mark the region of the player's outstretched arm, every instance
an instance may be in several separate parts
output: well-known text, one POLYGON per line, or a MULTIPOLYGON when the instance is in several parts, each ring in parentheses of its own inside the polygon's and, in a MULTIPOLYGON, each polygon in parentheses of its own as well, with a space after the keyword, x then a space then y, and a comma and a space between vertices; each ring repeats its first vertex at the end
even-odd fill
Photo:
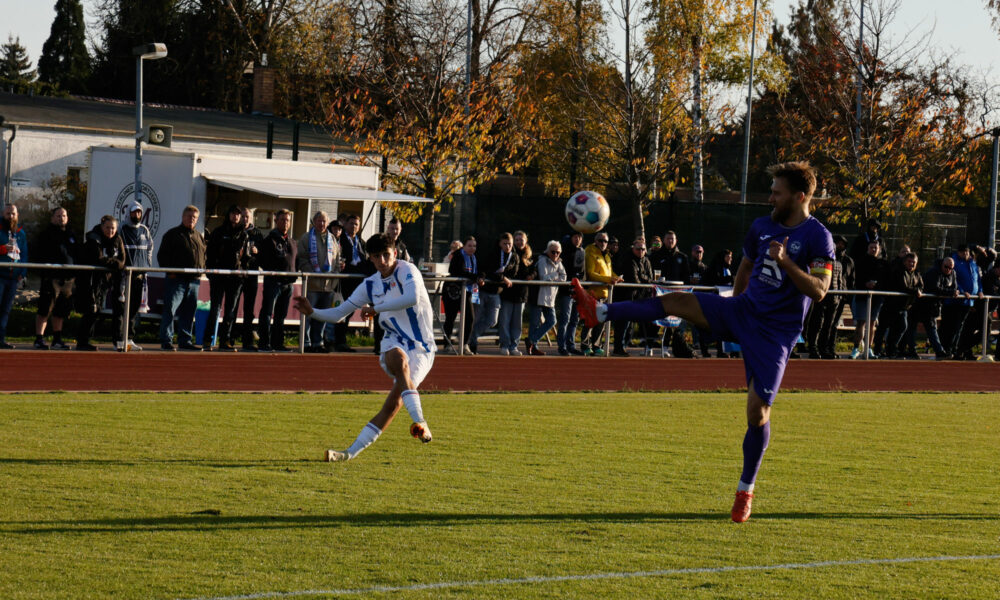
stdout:
POLYGON ((406 273, 402 278, 402 291, 401 295, 375 304, 373 305, 375 312, 380 313, 391 311, 402 310, 416 305, 418 300, 417 285, 424 286, 423 280, 419 273, 413 273, 411 269, 407 269, 406 273))

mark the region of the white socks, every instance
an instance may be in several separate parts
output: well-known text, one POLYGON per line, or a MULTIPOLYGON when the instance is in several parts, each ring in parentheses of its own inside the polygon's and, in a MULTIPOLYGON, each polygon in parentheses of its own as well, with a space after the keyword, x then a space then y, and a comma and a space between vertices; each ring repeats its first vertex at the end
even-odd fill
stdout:
POLYGON ((608 305, 602 303, 598 303, 596 307, 596 315, 599 321, 603 323, 607 320, 608 305))
POLYGON ((737 491, 742 491, 752 493, 755 485, 754 483, 748 483, 750 484, 744 483, 741 479, 738 485, 737 491))
POLYGON ((401 396, 405 407, 414 423, 421 423, 425 422, 423 415, 419 393, 415 390, 404 390, 401 396))
POLYGON ((382 432, 379 428, 369 422, 367 423, 354 442, 345 452, 350 460, 358 454, 374 442, 379 437, 382 432))

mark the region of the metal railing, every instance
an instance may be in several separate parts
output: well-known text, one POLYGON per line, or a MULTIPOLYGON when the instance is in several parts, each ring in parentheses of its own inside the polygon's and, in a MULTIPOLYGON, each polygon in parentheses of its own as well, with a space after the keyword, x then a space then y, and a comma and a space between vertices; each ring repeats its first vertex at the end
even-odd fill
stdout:
MULTIPOLYGON (((122 324, 122 340, 128 340, 129 326, 128 302, 131 297, 132 273, 155 273, 193 275, 230 275, 244 277, 273 277, 294 278, 301 282, 303 294, 307 293, 309 279, 313 278, 330 279, 363 279, 368 276, 362 274, 289 272, 282 271, 141 267, 128 267, 121 269, 125 286, 125 317, 122 324)), ((460 312, 456 353, 462 356, 467 342, 465 336, 467 284, 471 281, 467 278, 423 273, 425 283, 461 283, 460 312)), ((584 287, 607 287, 610 298, 615 288, 652 290, 665 287, 669 289, 718 292, 720 288, 715 286, 688 285, 676 282, 663 281, 651 284, 621 283, 616 284, 590 281, 582 281, 584 287)), ((1000 300, 1000 296, 979 295, 966 297, 962 294, 946 297, 923 293, 920 298, 944 300, 969 300, 984 302, 980 361, 991 361, 988 355, 990 327, 989 300, 1000 300)), ((88 265, 37 263, 0 263, 0 268, 80 272, 95 271, 114 272, 104 267, 88 265)), ((914 297, 906 293, 871 290, 830 290, 827 294, 847 296, 866 296, 866 327, 871 327, 872 298, 876 296, 889 297, 914 297)), ((564 281, 510 280, 512 285, 564 287, 569 287, 571 283, 564 281)), ((304 353, 306 319, 302 318, 299 324, 299 352, 304 353)), ((605 353, 610 348, 610 322, 605 322, 603 334, 605 353)), ((127 351, 128 344, 123 342, 123 351, 127 351)), ((865 361, 868 357, 867 351, 862 354, 865 361)), ((489 280, 489 283, 503 285, 499 282, 489 280)), ((439 312, 435 309, 435 319, 439 312)))

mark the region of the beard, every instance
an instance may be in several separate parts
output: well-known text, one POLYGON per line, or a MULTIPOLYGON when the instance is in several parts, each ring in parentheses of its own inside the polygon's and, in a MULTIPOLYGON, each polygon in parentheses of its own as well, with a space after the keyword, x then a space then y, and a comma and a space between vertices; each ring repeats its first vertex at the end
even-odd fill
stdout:
POLYGON ((792 209, 788 207, 782 207, 779 205, 775 205, 771 213, 771 217, 772 221, 780 224, 787 220, 792 214, 792 209))

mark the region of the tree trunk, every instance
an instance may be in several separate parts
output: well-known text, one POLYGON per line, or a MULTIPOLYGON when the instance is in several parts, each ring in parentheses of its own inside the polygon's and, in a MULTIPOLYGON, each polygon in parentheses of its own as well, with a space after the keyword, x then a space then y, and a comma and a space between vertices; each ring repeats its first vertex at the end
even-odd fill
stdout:
POLYGON ((694 202, 699 203, 704 202, 703 179, 703 148, 702 125, 702 77, 703 59, 702 55, 703 41, 700 36, 695 36, 693 40, 694 59, 692 90, 693 97, 692 106, 693 144, 694 148, 692 185, 694 202))

